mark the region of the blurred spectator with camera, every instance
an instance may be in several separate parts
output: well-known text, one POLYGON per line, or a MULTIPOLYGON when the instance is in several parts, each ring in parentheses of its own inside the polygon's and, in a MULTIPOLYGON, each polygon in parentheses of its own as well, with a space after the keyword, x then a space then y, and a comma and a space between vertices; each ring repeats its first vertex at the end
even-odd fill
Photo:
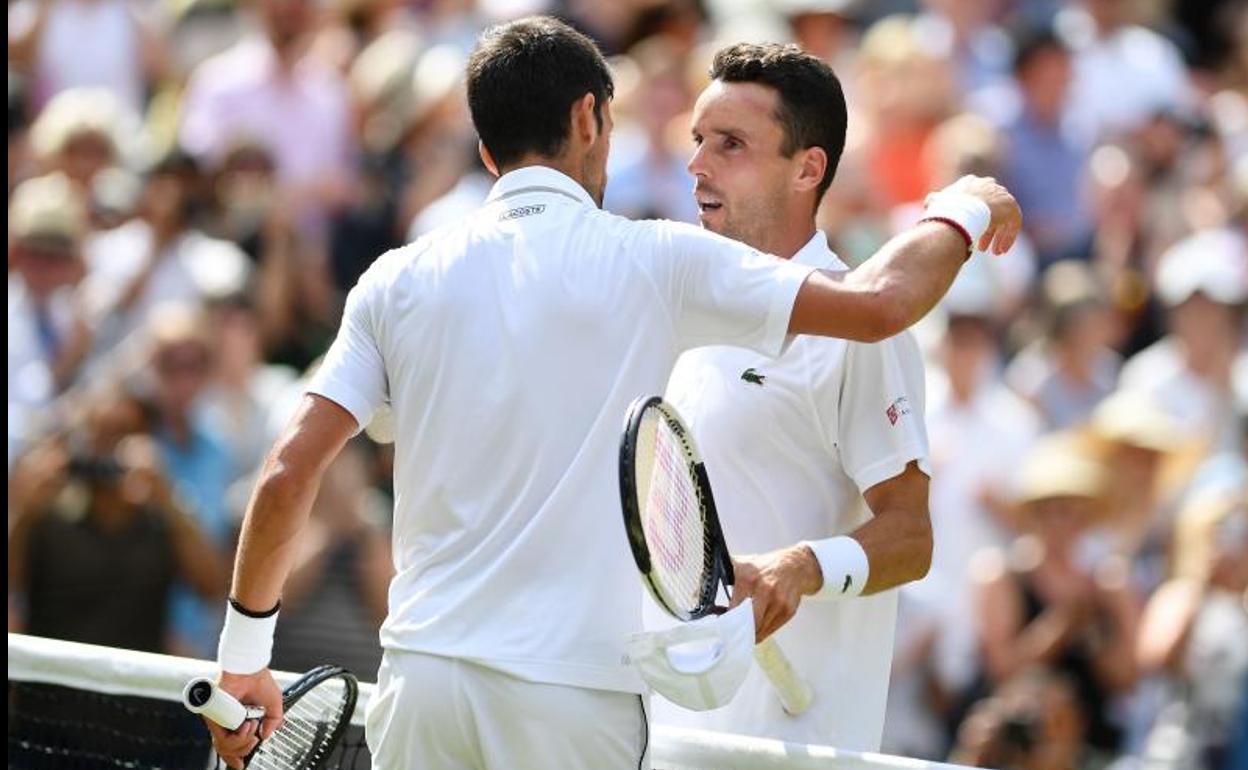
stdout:
MULTIPOLYGON (((215 361, 203 313, 192 306, 172 304, 158 307, 150 317, 146 330, 150 354, 144 380, 135 387, 147 387, 153 414, 150 429, 172 487, 209 539, 215 552, 222 555, 231 547, 235 525, 227 510, 226 493, 234 473, 232 457, 216 426, 207 424, 197 409, 200 399, 211 380, 215 361)), ((175 594, 174 621, 179 641, 199 655, 210 655, 220 607, 199 601, 182 589, 175 594)))
POLYGON ((14 193, 9 204, 8 357, 8 465, 9 469, 43 407, 73 382, 92 344, 92 334, 76 293, 85 271, 80 251, 86 224, 85 206, 65 175, 55 174, 24 181, 14 193))
POLYGON ((1111 720, 1110 703, 1133 687, 1137 677, 1133 654, 1138 622, 1138 609, 1123 559, 1106 559, 1091 569, 1079 564, 1076 547, 1097 517, 1104 514, 1105 470, 1071 434, 1054 434, 1041 439, 1028 453, 1018 471, 1016 526, 1023 535, 1007 547, 978 554, 972 572, 977 582, 977 624, 984 663, 982 693, 1034 665, 1046 665, 1070 678, 1088 723, 1087 741, 1092 748, 1111 759, 1120 747, 1121 728, 1111 720))
POLYGON ((181 505, 173 486, 164 472, 158 448, 146 433, 146 411, 135 398, 114 390, 90 398, 76 421, 80 429, 42 443, 21 458, 10 482, 9 588, 11 601, 19 607, 23 633, 154 652, 171 650, 167 607, 175 581, 181 579, 206 600, 218 602, 227 586, 226 563, 195 520, 181 505))
POLYGON ((992 696, 976 704, 959 730, 958 741, 950 761, 997 770, 1075 770, 1088 766, 1083 755, 1083 743, 1086 732, 1086 713, 1080 704, 1075 687, 1068 677, 1041 665, 1023 670, 1001 685, 992 696))

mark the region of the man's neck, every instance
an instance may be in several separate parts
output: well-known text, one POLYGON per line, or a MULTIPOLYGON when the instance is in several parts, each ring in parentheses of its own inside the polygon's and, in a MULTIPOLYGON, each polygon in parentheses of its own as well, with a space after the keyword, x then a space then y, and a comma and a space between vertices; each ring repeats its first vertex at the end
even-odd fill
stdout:
POLYGON ((786 228, 779 228, 766 234, 762 237, 744 241, 750 246, 760 251, 786 259, 792 259, 809 243, 816 233, 816 228, 813 218, 797 226, 786 228))
POLYGON ((515 162, 499 169, 499 176, 528 167, 543 167, 557 171, 575 181, 593 199, 594 195, 584 177, 583 165, 563 156, 557 157, 551 157, 534 154, 529 154, 522 157, 515 162))

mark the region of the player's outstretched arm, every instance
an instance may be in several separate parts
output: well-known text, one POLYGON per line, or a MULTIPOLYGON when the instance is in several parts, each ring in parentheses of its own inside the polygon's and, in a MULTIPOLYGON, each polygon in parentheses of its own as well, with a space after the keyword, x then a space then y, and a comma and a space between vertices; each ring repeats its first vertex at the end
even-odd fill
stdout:
POLYGON ((987 206, 989 221, 982 233, 969 233, 964 222, 975 217, 956 210, 938 209, 939 198, 930 195, 926 216, 935 216, 939 220, 925 221, 892 239, 864 264, 844 275, 821 271, 813 272, 799 291, 790 317, 789 332, 813 334, 873 342, 895 335, 925 316, 946 292, 969 254, 969 239, 975 237, 977 247, 1001 254, 1010 248, 1021 227, 1021 210, 1008 190, 991 178, 965 176, 936 195, 951 193, 964 200, 978 201, 987 206))
POLYGON ((866 490, 864 497, 874 517, 848 535, 857 543, 865 557, 866 578, 858 585, 842 583, 839 578, 833 586, 825 586, 825 576, 812 548, 804 543, 763 554, 743 556, 734 560, 736 582, 733 594, 734 606, 748 596, 754 599, 756 638, 760 642, 791 619, 804 596, 826 595, 834 599, 840 592, 849 597, 877 593, 923 577, 930 567, 933 541, 927 502, 929 479, 916 462, 910 462, 903 472, 866 490))

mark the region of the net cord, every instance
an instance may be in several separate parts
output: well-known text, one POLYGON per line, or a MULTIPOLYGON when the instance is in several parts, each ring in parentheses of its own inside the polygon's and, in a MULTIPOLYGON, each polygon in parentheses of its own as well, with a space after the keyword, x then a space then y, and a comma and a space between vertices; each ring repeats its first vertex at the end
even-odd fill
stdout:
MULTIPOLYGON (((180 703, 185 682, 196 676, 216 676, 216 662, 116 649, 8 633, 8 679, 14 681, 48 684, 116 695, 130 695, 180 703)), ((833 748, 657 725, 651 731, 654 767, 664 770, 877 770, 969 770, 956 765, 909 758, 850 751, 833 748)), ((375 692, 374 684, 361 682, 352 725, 363 726, 367 706, 375 692)), ((279 686, 286 687, 298 678, 298 673, 273 672, 279 686)))

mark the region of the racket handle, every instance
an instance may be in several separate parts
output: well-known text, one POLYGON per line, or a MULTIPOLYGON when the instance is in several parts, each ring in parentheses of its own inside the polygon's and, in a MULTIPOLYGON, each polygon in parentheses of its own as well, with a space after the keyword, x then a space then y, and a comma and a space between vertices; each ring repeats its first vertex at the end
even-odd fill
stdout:
POLYGON ((230 730, 237 730, 246 720, 263 718, 265 711, 263 707, 245 705, 219 687, 210 678, 200 677, 188 682, 183 692, 183 702, 186 708, 193 713, 199 714, 230 730))
POLYGON ((806 712, 813 700, 813 692, 809 684, 796 673, 788 658, 772 636, 754 647, 755 659, 774 687, 784 709, 788 714, 796 716, 806 712))

